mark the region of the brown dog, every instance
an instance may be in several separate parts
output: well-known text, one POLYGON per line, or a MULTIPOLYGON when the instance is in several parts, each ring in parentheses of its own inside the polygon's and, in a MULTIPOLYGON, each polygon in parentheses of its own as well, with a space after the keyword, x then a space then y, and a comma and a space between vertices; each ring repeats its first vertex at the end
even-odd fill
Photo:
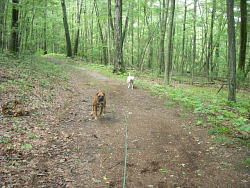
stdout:
POLYGON ((91 115, 93 116, 94 114, 95 118, 96 120, 97 118, 97 114, 98 108, 100 108, 100 112, 99 115, 101 115, 105 113, 106 101, 105 93, 102 91, 98 91, 100 92, 97 92, 93 99, 92 106, 92 110, 91 115))

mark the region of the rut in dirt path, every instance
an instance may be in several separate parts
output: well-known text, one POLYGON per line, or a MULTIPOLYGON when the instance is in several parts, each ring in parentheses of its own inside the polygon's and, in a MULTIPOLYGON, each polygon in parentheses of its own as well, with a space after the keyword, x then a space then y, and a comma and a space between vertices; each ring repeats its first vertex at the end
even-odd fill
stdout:
POLYGON ((245 171, 241 171, 234 166, 234 162, 243 159, 246 154, 246 150, 237 148, 226 148, 211 143, 211 139, 204 129, 191 126, 192 122, 192 118, 183 118, 178 114, 183 113, 179 107, 167 107, 163 105, 164 100, 151 95, 140 88, 132 90, 127 89, 126 84, 115 81, 95 72, 84 69, 77 69, 80 71, 73 71, 72 75, 71 84, 75 89, 70 99, 66 98, 65 103, 66 108, 61 109, 58 113, 59 117, 59 125, 56 129, 72 139, 72 145, 67 147, 72 158, 72 161, 65 161, 61 167, 63 169, 68 180, 67 187, 87 187, 91 188, 108 187, 122 187, 124 163, 124 144, 125 124, 128 128, 128 155, 126 187, 131 188, 157 187, 161 188, 172 187, 249 187, 249 173, 245 171), (107 114, 97 120, 92 120, 90 116, 90 106, 92 98, 98 90, 105 90, 107 98, 107 114), (125 122, 125 116, 129 117, 125 122))

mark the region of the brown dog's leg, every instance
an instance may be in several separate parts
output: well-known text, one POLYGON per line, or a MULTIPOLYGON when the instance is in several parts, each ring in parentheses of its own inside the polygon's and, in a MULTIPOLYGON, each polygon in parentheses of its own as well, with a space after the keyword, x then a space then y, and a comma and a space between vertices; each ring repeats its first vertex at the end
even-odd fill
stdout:
POLYGON ((101 116, 103 111, 103 107, 100 107, 100 111, 99 115, 101 116))
POLYGON ((106 112, 105 108, 106 110, 106 106, 103 106, 103 114, 104 116, 106 112))
POLYGON ((94 105, 92 105, 91 114, 92 117, 94 114, 94 105))
POLYGON ((103 115, 104 116, 106 112, 106 99, 103 104, 101 106, 101 110, 100 115, 103 115))
POLYGON ((95 114, 95 119, 97 119, 97 105, 94 106, 95 114))

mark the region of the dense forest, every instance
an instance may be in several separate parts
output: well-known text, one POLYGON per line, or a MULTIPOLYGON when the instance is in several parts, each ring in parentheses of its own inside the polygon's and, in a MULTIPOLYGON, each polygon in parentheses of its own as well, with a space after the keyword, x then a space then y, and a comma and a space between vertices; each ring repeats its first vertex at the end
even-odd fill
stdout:
POLYGON ((164 76, 165 83, 170 85, 172 75, 185 75, 189 77, 191 83, 195 83, 199 77, 204 78, 208 84, 214 80, 229 80, 230 93, 229 100, 235 100, 234 91, 238 82, 238 88, 241 83, 247 82, 250 65, 249 41, 250 36, 248 28, 250 27, 247 21, 249 15, 250 1, 244 0, 233 1, 215 0, 129 0, 125 1, 119 0, 67 0, 0 0, 0 48, 1 52, 11 51, 17 54, 43 54, 52 53, 61 54, 65 53, 70 57, 76 56, 84 58, 87 62, 91 62, 114 66, 114 72, 123 72, 128 68, 133 68, 140 71, 152 71, 164 76))
POLYGON ((234 187, 249 188, 250 182, 250 94, 250 0, 87 0, 0 0, 0 187, 94 187, 124 188, 209 187, 229 188, 234 187))

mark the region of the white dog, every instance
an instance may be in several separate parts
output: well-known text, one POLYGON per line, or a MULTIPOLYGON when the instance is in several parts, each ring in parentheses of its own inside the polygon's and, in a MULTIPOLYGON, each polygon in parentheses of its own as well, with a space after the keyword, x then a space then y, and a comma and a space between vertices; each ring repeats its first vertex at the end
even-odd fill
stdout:
POLYGON ((128 88, 132 88, 133 90, 134 86, 133 84, 134 80, 134 76, 131 76, 129 72, 129 76, 127 78, 128 88))

